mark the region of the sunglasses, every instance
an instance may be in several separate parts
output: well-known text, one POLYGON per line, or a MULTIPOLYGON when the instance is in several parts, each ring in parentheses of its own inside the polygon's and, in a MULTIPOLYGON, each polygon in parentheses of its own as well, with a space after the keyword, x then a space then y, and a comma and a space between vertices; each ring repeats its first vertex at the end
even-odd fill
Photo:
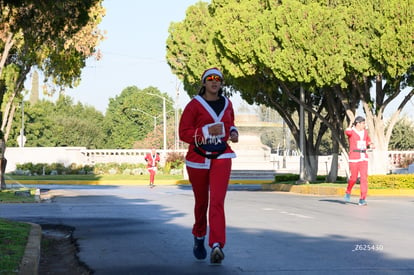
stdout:
POLYGON ((220 82, 222 81, 221 77, 220 77, 216 75, 211 75, 206 77, 206 81, 213 81, 220 82))

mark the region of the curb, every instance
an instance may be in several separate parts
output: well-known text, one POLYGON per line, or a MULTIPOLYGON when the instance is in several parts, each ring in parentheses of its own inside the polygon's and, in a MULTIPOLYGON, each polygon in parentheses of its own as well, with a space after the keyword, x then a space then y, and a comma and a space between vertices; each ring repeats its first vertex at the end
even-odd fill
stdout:
POLYGON ((32 223, 27 223, 31 225, 31 229, 28 237, 28 241, 26 247, 20 266, 18 274, 23 275, 37 275, 39 270, 41 242, 42 230, 40 225, 32 223))
MULTIPOLYGON (((333 196, 345 196, 346 185, 343 187, 333 187, 323 186, 303 185, 280 184, 262 184, 262 191, 271 191, 288 192, 302 194, 312 195, 333 196)), ((368 196, 414 196, 414 189, 368 189, 368 196)), ((352 191, 353 195, 359 195, 359 188, 355 186, 352 191)))
MULTIPOLYGON (((335 196, 344 196, 345 194, 347 183, 342 187, 337 187, 321 186, 309 184, 304 184, 300 185, 290 184, 272 183, 272 180, 230 180, 230 184, 237 185, 247 185, 251 184, 260 186, 262 191, 290 192, 293 193, 308 195, 335 196)), ((376 189, 368 188, 368 196, 414 196, 414 189, 376 189)), ((359 196, 359 186, 354 186, 352 191, 352 195, 359 196)), ((186 185, 190 185, 189 181, 183 181, 179 184, 186 185)), ((178 183, 173 183, 176 185, 178 183)))
POLYGON ((281 184, 280 184, 262 184, 262 190, 269 191, 276 191, 289 192, 301 194, 316 195, 332 195, 343 196, 345 193, 345 188, 335 187, 320 186, 304 185, 281 184))

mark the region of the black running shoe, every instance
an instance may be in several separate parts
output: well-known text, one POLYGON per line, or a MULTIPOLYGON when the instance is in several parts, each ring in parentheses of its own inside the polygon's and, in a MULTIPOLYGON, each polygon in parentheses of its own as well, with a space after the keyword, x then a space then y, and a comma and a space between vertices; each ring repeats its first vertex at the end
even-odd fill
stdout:
POLYGON ((210 259, 211 264, 221 264, 221 263, 224 258, 224 254, 222 250, 219 246, 215 246, 217 247, 213 247, 211 252, 210 259))
POLYGON ((194 237, 194 242, 193 253, 196 258, 200 260, 205 259, 207 255, 207 252, 204 246, 204 238, 202 239, 197 239, 197 237, 194 237))

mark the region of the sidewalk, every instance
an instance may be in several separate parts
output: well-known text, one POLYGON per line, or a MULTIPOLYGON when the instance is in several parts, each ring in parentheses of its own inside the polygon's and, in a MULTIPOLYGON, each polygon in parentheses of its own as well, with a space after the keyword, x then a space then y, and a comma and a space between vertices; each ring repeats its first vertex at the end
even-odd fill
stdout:
MULTIPOLYGON (((239 180, 234 182, 229 185, 229 190, 240 190, 288 192, 307 195, 336 196, 342 197, 345 193, 345 187, 333 187, 309 185, 272 184, 262 180, 254 181, 256 180, 242 181, 239 180)), ((19 274, 26 275, 33 274, 37 275, 39 266, 41 245, 42 230, 40 226, 36 224, 31 224, 31 229, 25 253, 22 260, 19 274)), ((369 189, 369 196, 414 196, 414 190, 383 190, 369 189)), ((62 191, 58 190, 52 190, 40 195, 42 200, 47 200, 60 195, 62 191)), ((177 182, 157 182, 157 185, 177 185, 177 182)), ((359 194, 359 189, 354 189, 353 195, 356 196, 359 194)), ((180 185, 187 185, 188 183, 180 181, 180 185)), ((120 185, 126 184, 128 185, 132 183, 121 183, 120 185)), ((65 194, 71 190, 64 190, 65 194)))

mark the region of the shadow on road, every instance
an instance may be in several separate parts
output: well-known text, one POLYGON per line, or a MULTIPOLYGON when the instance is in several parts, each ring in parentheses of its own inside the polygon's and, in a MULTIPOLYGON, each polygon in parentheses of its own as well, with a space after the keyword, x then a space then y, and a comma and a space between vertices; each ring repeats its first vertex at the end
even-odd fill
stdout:
MULTIPOLYGON (((252 225, 248 220, 257 218, 250 214, 239 212, 240 218, 246 219, 246 226, 233 226, 228 222, 227 237, 227 244, 224 250, 226 255, 222 266, 210 266, 207 261, 196 261, 192 254, 192 237, 191 233, 193 204, 191 190, 181 187, 172 191, 164 189, 131 189, 121 193, 116 192, 112 195, 100 194, 101 190, 85 190, 74 196, 62 196, 54 199, 54 203, 23 205, 18 209, 8 205, 5 213, 16 213, 15 219, 39 223, 60 224, 75 227, 74 235, 78 242, 80 259, 97 274, 272 274, 279 272, 290 274, 304 273, 309 274, 384 274, 396 272, 400 274, 414 274, 414 262, 412 257, 403 258, 391 257, 387 248, 381 244, 372 244, 369 239, 350 238, 344 235, 314 236, 290 232, 297 227, 306 226, 285 215, 285 219, 292 219, 292 228, 281 230, 262 229, 267 223, 252 225)), ((320 202, 346 204, 342 200, 324 199, 320 202)))
POLYGON ((346 205, 344 204, 349 204, 358 205, 358 203, 354 202, 346 202, 342 199, 343 200, 335 199, 320 199, 322 200, 318 200, 322 202, 327 202, 341 204, 346 205))

